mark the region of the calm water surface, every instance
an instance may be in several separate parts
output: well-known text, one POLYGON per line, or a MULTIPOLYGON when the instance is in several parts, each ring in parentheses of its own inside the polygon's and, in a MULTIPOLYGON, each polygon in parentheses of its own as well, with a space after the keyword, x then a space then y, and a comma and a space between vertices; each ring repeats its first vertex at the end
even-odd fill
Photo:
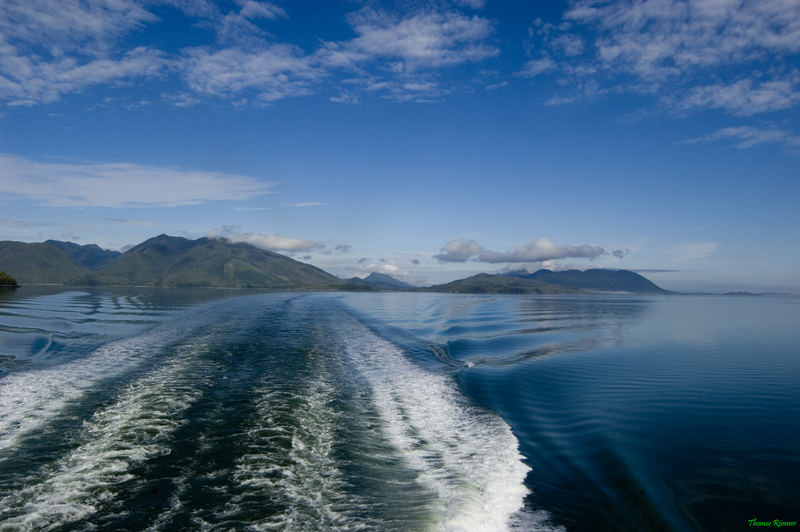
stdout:
POLYGON ((745 530, 750 519, 800 521, 800 299, 772 297, 656 296, 473 296, 425 294, 245 293, 237 291, 124 289, 21 289, 0 292, 0 530, 142 529, 273 530, 745 530))

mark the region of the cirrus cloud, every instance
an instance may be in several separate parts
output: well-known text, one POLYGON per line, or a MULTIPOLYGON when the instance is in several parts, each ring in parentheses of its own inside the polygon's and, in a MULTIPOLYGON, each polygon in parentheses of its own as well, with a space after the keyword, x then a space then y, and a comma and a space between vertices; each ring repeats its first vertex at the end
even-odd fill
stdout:
POLYGON ((559 77, 559 83, 573 93, 552 98, 550 103, 566 103, 607 93, 629 92, 656 95, 661 104, 674 111, 719 109, 734 115, 747 116, 789 108, 800 102, 800 82, 797 69, 800 50, 800 4, 795 0, 762 0, 755 2, 736 0, 697 1, 681 0, 575 0, 569 7, 558 25, 536 19, 531 26, 531 49, 538 50, 537 56, 528 63, 520 75, 534 75, 550 71, 559 77))
POLYGON ((216 200, 244 200, 271 192, 273 184, 250 177, 232 174, 143 165, 132 163, 85 163, 43 162, 6 154, 0 154, 0 195, 14 196, 50 206, 71 207, 170 207, 200 204, 216 200))

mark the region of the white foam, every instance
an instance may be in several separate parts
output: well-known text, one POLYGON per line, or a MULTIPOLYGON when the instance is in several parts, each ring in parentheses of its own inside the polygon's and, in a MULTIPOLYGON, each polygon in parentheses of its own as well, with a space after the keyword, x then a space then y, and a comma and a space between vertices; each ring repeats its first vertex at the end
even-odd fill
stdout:
POLYGON ((183 422, 180 415, 202 395, 201 390, 210 372, 197 356, 202 350, 202 341, 195 344, 182 346, 169 360, 167 364, 128 386, 115 402, 106 408, 96 412, 92 419, 86 422, 80 435, 80 445, 49 468, 45 473, 26 479, 28 485, 0 501, 1 515, 5 514, 2 529, 46 530, 84 519, 112 503, 116 496, 119 484, 134 478, 131 472, 132 467, 145 461, 170 452, 170 437, 183 422))
POLYGON ((342 342, 350 356, 372 388, 375 404, 384 422, 385 433, 407 462, 417 473, 419 482, 438 496, 439 506, 435 510, 439 521, 431 524, 433 529, 453 531, 482 531, 507 530, 512 524, 512 517, 522 508, 524 498, 528 492, 523 482, 529 469, 518 449, 518 443, 507 424, 496 414, 469 404, 451 377, 427 372, 411 363, 398 347, 376 336, 352 318, 344 316, 338 324, 342 342))
MULTIPOLYGON (((279 383, 268 381, 261 391, 257 404, 257 428, 249 434, 250 444, 248 450, 238 459, 234 479, 244 490, 244 495, 232 501, 234 508, 241 506, 250 493, 267 494, 286 510, 259 521, 248 523, 248 528, 255 530, 337 529, 342 530, 356 530, 364 528, 364 524, 350 519, 348 514, 356 510, 357 502, 346 497, 344 479, 332 450, 337 441, 335 431, 343 414, 331 406, 335 389, 323 367, 317 367, 312 381, 302 388, 291 391, 291 401, 279 383), (295 422, 288 426, 277 419, 292 417, 295 422), (288 455, 284 449, 289 444, 288 455)), ((318 353, 308 353, 312 364, 318 353)))
MULTIPOLYGON (((73 402, 78 400, 105 379, 112 378, 140 365, 175 337, 180 330, 166 324, 140 335, 108 343, 82 358, 47 368, 26 370, 11 373, 0 379, 0 451, 16 447, 24 436, 31 434, 73 402)), ((0 465, 4 459, 0 456, 0 465)))

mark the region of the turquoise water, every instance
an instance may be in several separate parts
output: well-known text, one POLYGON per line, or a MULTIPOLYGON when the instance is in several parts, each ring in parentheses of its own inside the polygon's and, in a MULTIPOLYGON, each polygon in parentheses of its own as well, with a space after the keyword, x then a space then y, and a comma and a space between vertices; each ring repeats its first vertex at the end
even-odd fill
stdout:
POLYGON ((742 530, 750 519, 799 521, 800 420, 800 300, 790 298, 687 296, 473 296, 426 294, 246 293, 237 291, 121 289, 117 291, 24 288, 0 293, 0 530, 82 529, 423 530, 742 530))

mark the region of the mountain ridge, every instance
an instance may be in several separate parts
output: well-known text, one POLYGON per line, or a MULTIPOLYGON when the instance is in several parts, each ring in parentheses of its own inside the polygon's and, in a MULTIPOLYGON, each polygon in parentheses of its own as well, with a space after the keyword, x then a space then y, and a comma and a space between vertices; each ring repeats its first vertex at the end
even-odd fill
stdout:
POLYGON ((529 273, 525 270, 518 270, 501 274, 505 276, 539 281, 588 291, 609 292, 624 292, 662 294, 670 293, 643 276, 630 270, 618 269, 607 269, 596 268, 584 270, 570 269, 571 270, 554 271, 547 269, 541 269, 533 273, 529 273))
POLYGON ((628 270, 599 269, 554 271, 542 269, 532 273, 522 270, 497 274, 483 273, 446 283, 424 287, 416 287, 385 274, 373 272, 365 278, 341 279, 315 266, 297 261, 285 255, 258 248, 246 243, 234 243, 222 238, 207 238, 191 239, 162 234, 146 240, 122 253, 103 249, 93 244, 86 245, 50 240, 39 243, 0 241, 0 268, 22 284, 29 284, 189 287, 254 288, 277 290, 412 291, 488 294, 564 294, 588 292, 626 292, 656 294, 673 293, 659 287, 644 277, 628 270))

